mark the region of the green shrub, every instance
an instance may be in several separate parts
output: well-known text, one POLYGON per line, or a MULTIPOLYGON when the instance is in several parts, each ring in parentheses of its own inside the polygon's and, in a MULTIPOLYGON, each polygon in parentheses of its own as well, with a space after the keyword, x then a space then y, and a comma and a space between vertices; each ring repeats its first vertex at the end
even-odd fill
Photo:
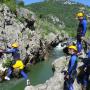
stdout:
POLYGON ((10 67, 12 63, 12 60, 10 59, 6 59, 8 60, 4 60, 3 65, 2 63, 3 67, 10 67))
POLYGON ((5 3, 10 9, 12 12, 16 12, 16 7, 24 7, 24 2, 23 1, 15 0, 0 0, 1 3, 5 3))
POLYGON ((20 1, 17 3, 19 7, 24 7, 24 2, 22 1, 20 1))
POLYGON ((12 12, 15 12, 16 10, 16 1, 14 0, 4 0, 4 3, 9 7, 12 12))

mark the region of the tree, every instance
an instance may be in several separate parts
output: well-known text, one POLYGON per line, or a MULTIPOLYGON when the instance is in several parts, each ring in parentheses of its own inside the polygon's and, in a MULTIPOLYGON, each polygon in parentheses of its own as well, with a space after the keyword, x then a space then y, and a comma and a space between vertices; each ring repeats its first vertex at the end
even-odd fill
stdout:
POLYGON ((22 0, 16 0, 16 4, 20 7, 24 7, 24 1, 22 0))
POLYGON ((24 7, 24 3, 25 2, 21 1, 17 4, 21 7, 24 7))
POLYGON ((16 0, 4 0, 4 3, 10 8, 12 12, 15 12, 16 10, 16 0))
POLYGON ((4 1, 5 0, 0 0, 0 3, 3 3, 4 1))

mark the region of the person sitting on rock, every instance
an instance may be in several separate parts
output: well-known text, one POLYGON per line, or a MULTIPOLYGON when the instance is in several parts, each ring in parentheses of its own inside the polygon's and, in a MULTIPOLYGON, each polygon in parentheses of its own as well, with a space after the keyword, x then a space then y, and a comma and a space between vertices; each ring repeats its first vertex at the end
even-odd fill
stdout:
MULTIPOLYGON (((16 63, 12 66, 13 70, 13 71, 18 71, 18 73, 20 73, 24 78, 25 79, 29 78, 28 77, 26 73, 25 73, 23 69, 24 69, 24 65, 22 60, 20 59, 16 60, 16 63)), ((10 77, 12 73, 12 69, 10 68, 9 67, 7 75, 5 77, 6 80, 10 80, 10 77)), ((17 72, 15 72, 15 73, 16 73, 17 72)))
POLYGON ((68 66, 68 72, 66 76, 65 76, 68 80, 68 85, 67 90, 74 90, 73 85, 74 81, 76 77, 77 71, 76 72, 77 66, 77 47, 73 45, 72 45, 68 47, 69 52, 71 55, 71 56, 68 66))

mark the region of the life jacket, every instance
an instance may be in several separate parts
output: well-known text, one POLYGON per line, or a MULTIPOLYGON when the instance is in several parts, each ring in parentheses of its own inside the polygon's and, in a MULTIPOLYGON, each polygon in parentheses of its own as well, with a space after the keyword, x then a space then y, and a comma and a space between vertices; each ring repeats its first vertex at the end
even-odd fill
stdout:
MULTIPOLYGON (((77 55, 72 55, 71 58, 74 56, 76 57, 76 60, 74 66, 72 67, 72 71, 69 73, 73 74, 71 73, 76 72, 77 65, 78 61, 78 59, 77 55)), ((71 59, 69 62, 69 68, 71 65, 71 59)))
POLYGON ((86 27, 87 25, 87 21, 85 16, 82 20, 80 20, 77 31, 77 35, 80 36, 81 36, 86 33, 86 28, 84 28, 84 25, 86 27), (84 33, 83 34, 83 32, 84 32, 84 33))
POLYGON ((15 60, 20 59, 20 54, 18 49, 17 48, 13 48, 14 50, 14 52, 12 52, 13 59, 15 60))
POLYGON ((77 35, 80 35, 81 36, 84 28, 82 22, 84 20, 80 20, 77 31, 77 35))

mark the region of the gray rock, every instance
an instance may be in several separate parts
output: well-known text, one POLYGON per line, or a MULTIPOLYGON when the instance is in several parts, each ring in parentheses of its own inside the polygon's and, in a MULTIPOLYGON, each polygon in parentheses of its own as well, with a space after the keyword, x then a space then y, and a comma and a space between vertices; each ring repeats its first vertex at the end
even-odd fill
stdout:
MULTIPOLYGON (((64 80, 64 74, 60 72, 66 67, 65 61, 66 63, 66 56, 65 58, 64 56, 60 58, 54 61, 54 62, 51 64, 55 66, 55 69, 54 76, 52 77, 43 84, 35 85, 37 86, 31 86, 38 89, 35 89, 35 90, 39 89, 37 90, 63 90, 64 80), (64 67, 64 68, 63 69, 63 67, 64 67), (57 68, 59 69, 56 69, 57 68)), ((75 79, 74 85, 74 89, 77 90, 81 90, 81 88, 79 84, 78 85, 75 79)), ((27 89, 29 90, 31 88, 27 89)), ((25 90, 27 90, 26 88, 25 90)), ((79 65, 80 67, 80 64, 79 65)), ((82 65, 82 64, 81 63, 81 65, 82 65)))

